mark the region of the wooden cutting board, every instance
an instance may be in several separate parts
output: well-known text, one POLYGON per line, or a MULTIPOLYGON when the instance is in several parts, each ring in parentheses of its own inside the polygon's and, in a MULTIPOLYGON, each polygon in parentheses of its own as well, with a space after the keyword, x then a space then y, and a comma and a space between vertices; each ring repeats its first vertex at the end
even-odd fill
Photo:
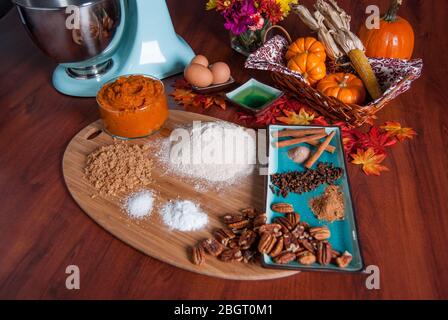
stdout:
MULTIPOLYGON (((87 155, 98 148, 113 143, 113 138, 103 131, 101 120, 93 123, 82 130, 71 140, 65 152, 63 160, 63 173, 67 187, 74 199, 87 214, 101 226, 115 236, 131 246, 150 256, 180 268, 207 275, 221 278, 241 280, 254 280, 271 279, 294 275, 296 271, 273 270, 262 268, 259 264, 227 263, 222 262, 215 258, 208 256, 205 265, 198 267, 190 262, 190 247, 203 239, 211 237, 213 230, 223 226, 220 219, 225 213, 236 212, 240 209, 253 206, 260 210, 263 209, 264 178, 259 175, 257 170, 251 175, 232 186, 220 191, 213 190, 199 193, 193 186, 190 180, 168 174, 162 169, 156 166, 152 173, 153 183, 147 187, 157 194, 156 204, 150 217, 141 221, 130 219, 122 209, 121 203, 123 200, 117 197, 91 196, 96 194, 94 189, 84 177, 83 172, 87 155), (209 216, 209 224, 204 230, 193 232, 183 232, 171 231, 163 224, 157 209, 166 201, 172 199, 185 199, 195 201, 209 216)), ((193 120, 210 121, 216 121, 217 119, 197 114, 181 111, 170 111, 170 116, 164 128, 158 133, 150 137, 133 141, 128 143, 142 144, 155 139, 152 144, 160 138, 169 136, 172 130, 182 125, 191 124, 193 120)))

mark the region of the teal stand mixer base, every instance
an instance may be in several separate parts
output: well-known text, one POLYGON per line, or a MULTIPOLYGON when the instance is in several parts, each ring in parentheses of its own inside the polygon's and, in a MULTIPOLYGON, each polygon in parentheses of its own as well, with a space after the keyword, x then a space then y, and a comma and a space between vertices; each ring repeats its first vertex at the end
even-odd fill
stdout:
POLYGON ((121 75, 136 74, 146 74, 162 79, 182 72, 185 67, 194 56, 194 52, 186 42, 180 37, 175 32, 166 3, 162 0, 121 0, 122 18, 117 34, 109 46, 101 55, 80 63, 72 64, 60 64, 53 73, 53 85, 60 92, 71 96, 94 97, 103 84, 121 75), (108 64, 108 72, 89 79, 82 79, 71 76, 68 71, 71 67, 80 68, 108 64))

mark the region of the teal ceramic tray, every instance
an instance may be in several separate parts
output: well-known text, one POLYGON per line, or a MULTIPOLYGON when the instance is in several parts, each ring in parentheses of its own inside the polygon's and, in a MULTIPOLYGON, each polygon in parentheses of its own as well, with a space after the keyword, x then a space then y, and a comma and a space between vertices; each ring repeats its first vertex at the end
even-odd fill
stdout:
MULTIPOLYGON (((321 195, 327 186, 326 183, 313 191, 300 195, 293 193, 284 198, 273 193, 270 187, 270 175, 267 179, 266 210, 269 224, 277 217, 282 215, 271 210, 271 204, 278 202, 285 202, 293 204, 296 212, 300 214, 301 220, 309 224, 313 227, 318 226, 327 225, 331 232, 331 237, 329 241, 334 249, 340 252, 349 251, 353 257, 351 264, 346 268, 342 269, 332 264, 326 266, 322 266, 317 263, 309 266, 302 265, 295 261, 286 265, 276 264, 268 255, 264 255, 262 262, 264 266, 269 268, 302 269, 312 271, 322 271, 327 270, 341 272, 360 272, 363 268, 363 262, 358 241, 355 217, 352 202, 341 135, 339 127, 325 127, 327 134, 336 131, 335 136, 330 144, 337 148, 334 153, 325 152, 313 167, 314 169, 318 162, 325 162, 330 163, 345 170, 342 178, 338 180, 336 184, 341 186, 344 195, 345 209, 345 220, 330 223, 319 220, 314 216, 309 206, 309 201, 314 198, 321 195)), ((272 141, 277 139, 272 139, 272 132, 279 131, 285 129, 299 129, 322 128, 318 126, 289 126, 271 125, 268 130, 269 138, 269 174, 282 173, 292 171, 304 171, 305 169, 303 165, 295 163, 288 157, 287 152, 292 147, 300 146, 300 144, 289 147, 278 149, 273 146, 272 141)), ((316 150, 316 147, 303 144, 311 148, 312 153, 316 150)))

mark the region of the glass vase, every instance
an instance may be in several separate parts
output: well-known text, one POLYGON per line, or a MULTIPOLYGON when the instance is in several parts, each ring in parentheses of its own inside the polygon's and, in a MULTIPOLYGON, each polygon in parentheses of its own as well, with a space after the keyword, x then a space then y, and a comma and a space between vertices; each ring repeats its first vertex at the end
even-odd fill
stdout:
POLYGON ((254 30, 248 30, 238 35, 236 35, 230 32, 230 40, 232 49, 246 56, 248 56, 254 52, 262 46, 264 41, 264 37, 266 32, 268 28, 272 26, 272 23, 266 22, 262 29, 253 31, 254 30))

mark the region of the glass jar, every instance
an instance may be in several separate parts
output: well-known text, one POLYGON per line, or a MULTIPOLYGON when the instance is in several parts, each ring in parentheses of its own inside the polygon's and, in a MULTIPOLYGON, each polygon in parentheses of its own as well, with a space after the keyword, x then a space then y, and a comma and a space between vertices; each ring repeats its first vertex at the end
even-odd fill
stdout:
POLYGON ((269 22, 266 22, 262 29, 253 31, 254 30, 248 30, 238 35, 236 35, 230 32, 230 40, 232 49, 246 56, 248 56, 260 48, 264 43, 264 38, 266 31, 273 25, 269 22))
POLYGON ((105 131, 115 137, 123 139, 134 139, 148 136, 159 130, 165 122, 168 116, 168 104, 164 86, 162 82, 157 78, 145 75, 130 75, 128 76, 122 76, 112 80, 103 85, 97 95, 97 100, 105 131))

